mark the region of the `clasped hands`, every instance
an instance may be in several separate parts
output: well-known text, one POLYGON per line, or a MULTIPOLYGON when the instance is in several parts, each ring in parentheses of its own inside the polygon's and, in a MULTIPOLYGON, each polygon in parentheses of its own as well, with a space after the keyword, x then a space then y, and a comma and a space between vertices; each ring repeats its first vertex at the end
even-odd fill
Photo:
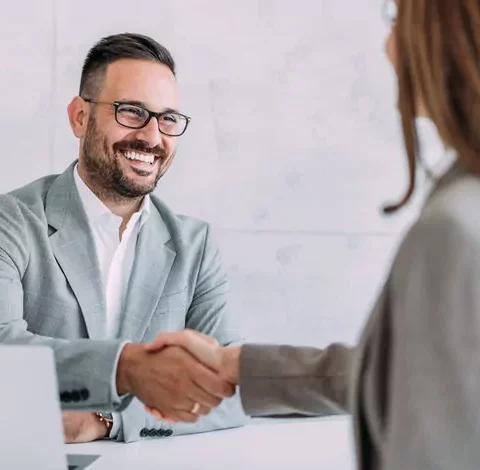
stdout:
POLYGON ((165 333, 161 334, 151 343, 145 346, 146 350, 153 353, 172 348, 176 348, 174 352, 179 353, 178 348, 180 348, 190 374, 176 377, 177 381, 177 390, 178 408, 173 407, 169 408, 162 403, 160 407, 144 401, 146 410, 158 419, 173 422, 181 421, 188 422, 195 422, 200 415, 206 415, 225 398, 233 396, 239 376, 239 365, 240 347, 220 347, 215 339, 193 330, 184 330, 179 332, 165 333))
MULTIPOLYGON (((153 342, 144 344, 134 343, 127 344, 122 350, 117 367, 117 391, 119 395, 130 394, 135 396, 145 405, 145 409, 158 419, 173 423, 178 422, 196 422, 201 415, 206 415, 215 407, 219 406, 223 399, 230 397, 235 393, 235 386, 238 381, 240 347, 220 347, 215 339, 193 330, 185 330, 160 334, 153 342)), ((106 437, 106 428, 93 413, 79 412, 63 412, 65 442, 87 442, 106 437)))

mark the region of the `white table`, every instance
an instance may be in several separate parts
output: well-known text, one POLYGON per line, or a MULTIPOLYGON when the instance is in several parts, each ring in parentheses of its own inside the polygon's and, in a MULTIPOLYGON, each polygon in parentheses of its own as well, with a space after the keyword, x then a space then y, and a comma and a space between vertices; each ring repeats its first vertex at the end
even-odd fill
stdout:
POLYGON ((87 444, 65 445, 65 452, 73 454, 101 454, 101 458, 91 466, 89 470, 123 469, 156 470, 160 469, 171 470, 203 469, 214 470, 311 470, 351 470, 355 468, 354 462, 353 437, 350 418, 345 417, 322 418, 268 419, 255 419, 248 425, 242 428, 199 434, 144 441, 127 444, 104 441, 87 444))

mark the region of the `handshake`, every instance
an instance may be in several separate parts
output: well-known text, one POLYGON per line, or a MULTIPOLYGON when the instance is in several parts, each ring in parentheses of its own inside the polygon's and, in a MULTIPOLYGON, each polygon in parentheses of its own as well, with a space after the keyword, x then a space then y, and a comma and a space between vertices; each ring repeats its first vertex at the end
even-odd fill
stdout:
POLYGON ((126 345, 121 353, 117 368, 117 391, 119 395, 130 394, 135 396, 144 404, 147 411, 157 418, 169 422, 196 422, 201 415, 206 415, 226 398, 233 396, 239 377, 239 365, 240 347, 220 347, 215 339, 193 330, 182 330, 184 331, 160 334, 152 343, 146 344, 131 343, 126 345))

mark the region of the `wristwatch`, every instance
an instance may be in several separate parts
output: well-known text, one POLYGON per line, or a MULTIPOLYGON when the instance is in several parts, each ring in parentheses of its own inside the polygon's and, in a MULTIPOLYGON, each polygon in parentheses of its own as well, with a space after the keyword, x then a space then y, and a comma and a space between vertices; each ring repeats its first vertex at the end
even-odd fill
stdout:
POLYGON ((94 412, 95 416, 103 423, 104 423, 107 429, 107 431, 105 435, 105 437, 109 437, 111 431, 113 426, 113 417, 111 413, 94 412))

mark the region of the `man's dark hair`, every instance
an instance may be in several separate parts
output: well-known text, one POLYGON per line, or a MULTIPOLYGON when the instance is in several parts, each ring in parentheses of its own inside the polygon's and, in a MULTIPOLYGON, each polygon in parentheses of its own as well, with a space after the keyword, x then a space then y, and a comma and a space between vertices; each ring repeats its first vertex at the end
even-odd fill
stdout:
POLYGON ((105 76, 108 65, 118 60, 125 59, 133 59, 153 61, 167 66, 175 77, 175 63, 169 51, 163 46, 151 38, 143 35, 130 33, 123 33, 121 34, 111 35, 103 38, 91 48, 87 55, 83 65, 79 92, 79 96, 92 98, 96 96, 100 90, 105 76))

